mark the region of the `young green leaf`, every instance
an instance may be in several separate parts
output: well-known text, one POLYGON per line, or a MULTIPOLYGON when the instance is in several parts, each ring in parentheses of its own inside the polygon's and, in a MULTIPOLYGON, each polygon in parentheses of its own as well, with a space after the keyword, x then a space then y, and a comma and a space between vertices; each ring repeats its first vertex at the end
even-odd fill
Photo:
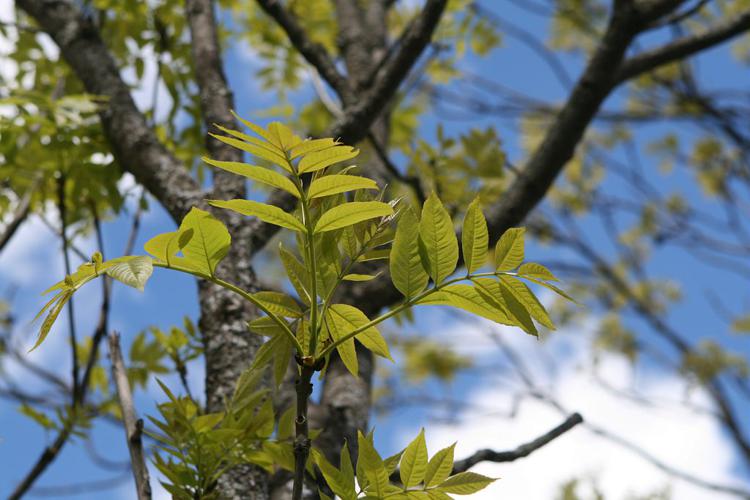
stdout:
POLYGON ((415 487, 424 480, 428 461, 427 447, 425 442, 424 429, 421 429, 419 435, 408 445, 403 454, 400 466, 400 476, 402 484, 407 488, 415 487))
POLYGON ((186 241, 182 249, 184 257, 180 263, 203 272, 209 275, 213 275, 215 268, 228 252, 231 242, 231 238, 224 224, 207 212, 193 207, 182 221, 179 232, 192 233, 192 237, 186 241))
POLYGON ((370 201, 366 202, 350 202, 334 207, 322 214, 314 229, 314 233, 319 233, 347 227, 362 221, 374 218, 387 216, 392 214, 393 210, 391 206, 385 203, 376 201, 370 201))
POLYGON ((202 160, 211 165, 234 174, 240 175, 252 180, 258 182, 283 190, 293 195, 298 198, 301 196, 299 191, 293 182, 285 176, 273 170, 262 167, 239 162, 222 161, 214 160, 203 156, 202 160))
POLYGON ((264 159, 274 164, 279 166, 290 173, 293 173, 286 158, 282 155, 259 145, 249 143, 242 140, 210 133, 210 135, 218 140, 236 148, 250 153, 258 158, 264 159))
POLYGON ((432 293, 418 302, 418 304, 431 305, 446 305, 459 308, 498 323, 508 325, 515 325, 502 311, 490 304, 481 296, 475 288, 470 285, 464 284, 456 284, 447 286, 436 292, 432 293))
POLYGON ((390 263, 389 261, 391 279, 395 287, 408 299, 412 298, 423 290, 427 284, 429 278, 423 266, 419 250, 419 223, 411 207, 407 207, 400 216, 390 254, 390 263))
POLYGON ((298 173, 305 173, 314 172, 325 168, 340 162, 355 158, 359 153, 359 151, 349 146, 335 146, 330 148, 308 153, 302 157, 297 166, 298 173))
POLYGON ((289 151, 290 159, 295 159, 303 155, 331 148, 340 144, 340 143, 331 138, 322 138, 320 139, 308 139, 297 145, 289 151))
POLYGON ((313 448, 313 455, 316 464, 322 473, 325 480, 328 485, 335 494, 343 500, 349 500, 356 499, 356 493, 352 479, 351 484, 341 471, 335 468, 325 457, 322 453, 313 448))
POLYGON ((495 250, 495 262, 497 271, 508 271, 516 268, 524 261, 524 240, 525 228, 512 228, 507 230, 497 242, 495 250))
POLYGON ((308 198, 312 199, 331 195, 361 189, 365 189, 378 190, 377 184, 371 179, 365 177, 349 175, 329 175, 313 180, 308 190, 308 198))
POLYGON ((350 273, 345 275, 342 279, 346 281, 359 282, 363 282, 370 281, 378 276, 376 275, 370 275, 354 273, 350 273))
POLYGON ((489 243, 487 224, 479 203, 478 196, 469 206, 465 214, 462 231, 462 248, 464 260, 468 273, 473 273, 486 263, 489 243))
POLYGON ((279 243, 279 251, 282 263, 289 279, 300 298, 304 303, 309 305, 312 301, 307 287, 310 282, 309 274, 307 269, 297 258, 297 257, 283 247, 282 243, 279 243))
POLYGON ((38 318, 43 312, 49 308, 49 312, 42 324, 36 341, 35 343, 29 351, 30 352, 36 349, 46 338, 52 326, 56 320, 65 304, 71 299, 76 289, 64 289, 55 295, 44 307, 37 315, 38 318))
POLYGON ((538 332, 535 326, 527 308, 516 296, 512 290, 508 285, 501 281, 497 282, 501 293, 502 302, 506 307, 508 313, 525 332, 531 335, 538 336, 538 332))
POLYGON ((219 200, 208 200, 209 204, 216 207, 228 209, 244 215, 257 217, 265 222, 297 231, 305 232, 305 227, 301 221, 292 215, 275 206, 249 200, 244 200, 236 199, 227 201, 219 200))
POLYGON ((178 231, 163 233, 153 237, 144 244, 144 249, 155 258, 170 265, 172 264, 172 260, 176 255, 187 243, 193 235, 193 230, 186 231, 178 231))
POLYGON ((432 192, 424 204, 419 225, 420 245, 420 252, 424 265, 433 281, 438 284, 453 273, 456 267, 458 258, 458 245, 453 226, 450 216, 434 192, 432 192))
POLYGON ((106 274, 114 279, 134 288, 143 291, 145 284, 153 272, 152 257, 144 256, 125 256, 110 260, 105 270, 106 274))
MULTIPOLYGON (((354 376, 358 376, 358 362, 354 340, 355 339, 351 338, 338 345, 336 349, 342 361, 349 372, 354 376)), ((337 341, 343 338, 347 332, 341 325, 334 321, 330 311, 326 311, 325 324, 330 337, 333 341, 337 341)))
POLYGON ((518 270, 518 275, 527 278, 532 278, 549 281, 559 281, 552 272, 542 265, 537 263, 525 263, 520 266, 518 270))
POLYGON ((271 291, 262 291, 253 294, 253 297, 259 301, 270 310, 274 314, 288 317, 297 318, 302 316, 302 311, 296 301, 291 297, 283 293, 271 291))
POLYGON ((432 457, 427 465, 424 481, 426 489, 440 484, 449 477, 453 467, 455 443, 454 444, 439 451, 432 457))
MULTIPOLYGON (((327 320, 329 327, 337 330, 336 335, 342 337, 350 333, 369 322, 367 316, 360 310, 353 306, 345 304, 332 304, 327 311, 327 320)), ((374 327, 370 327, 356 335, 356 339, 365 347, 377 355, 393 361, 390 355, 387 343, 378 330, 374 327)))
POLYGON ((272 140, 269 141, 283 151, 287 151, 293 148, 302 142, 302 139, 294 134, 291 129, 279 122, 272 122, 267 126, 268 134, 272 140))
POLYGON ((541 324, 554 331, 555 327, 548 314, 545 308, 529 288, 526 284, 512 277, 502 274, 499 278, 501 283, 507 286, 510 291, 529 312, 531 316, 541 324))
POLYGON ((450 477, 440 484, 437 489, 442 492, 460 495, 467 495, 475 493, 483 489, 496 480, 473 472, 463 472, 450 477))
POLYGON ((375 449, 371 441, 358 430, 358 447, 359 451, 357 468, 358 472, 362 470, 368 481, 368 493, 372 493, 379 498, 385 497, 389 486, 389 479, 383 462, 380 456, 375 449))

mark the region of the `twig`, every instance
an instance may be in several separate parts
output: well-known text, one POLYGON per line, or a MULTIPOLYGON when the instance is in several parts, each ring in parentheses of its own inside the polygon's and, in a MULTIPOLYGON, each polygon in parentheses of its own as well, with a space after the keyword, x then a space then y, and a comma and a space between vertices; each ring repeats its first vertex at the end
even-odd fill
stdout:
POLYGON ((730 18, 722 23, 716 25, 703 33, 684 37, 660 47, 631 57, 623 62, 616 75, 616 81, 622 82, 671 62, 688 57, 696 53, 724 42, 750 29, 750 9, 745 11, 730 18))
POLYGON ((344 103, 352 102, 353 95, 348 81, 336 68, 334 63, 327 51, 321 44, 313 42, 307 35, 295 16, 285 8, 279 0, 257 0, 257 2, 264 11, 275 20, 284 31, 292 44, 305 59, 309 63, 316 69, 325 80, 337 93, 344 103))
POLYGON ((135 410, 127 374, 120 347, 120 334, 113 331, 109 336, 109 351, 111 364, 112 378, 115 384, 119 403, 121 410, 132 468, 139 500, 147 500, 151 498, 151 489, 149 479, 149 474, 144 457, 142 439, 143 419, 136 419, 135 410))
POLYGON ((15 210, 11 219, 0 234, 0 252, 5 247, 12 238, 15 233, 28 216, 30 212, 32 196, 36 189, 39 183, 39 177, 32 184, 24 195, 20 200, 15 210))
POLYGON ((479 450, 472 455, 464 459, 454 463, 453 474, 466 471, 478 463, 486 461, 499 463, 504 462, 511 462, 527 456, 569 431, 579 424, 583 423, 583 417, 578 413, 573 413, 559 425, 546 433, 527 443, 523 444, 512 450, 499 452, 489 449, 479 450))

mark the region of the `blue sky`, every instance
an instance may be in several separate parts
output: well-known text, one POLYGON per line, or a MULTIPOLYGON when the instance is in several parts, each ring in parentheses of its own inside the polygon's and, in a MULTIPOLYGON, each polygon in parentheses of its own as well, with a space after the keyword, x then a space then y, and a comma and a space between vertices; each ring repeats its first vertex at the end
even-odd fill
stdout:
MULTIPOLYGON (((644 361, 634 368, 611 356, 600 366, 604 376, 623 387, 635 388, 670 404, 647 410, 604 392, 588 371, 589 341, 599 316, 594 314, 541 343, 517 331, 495 330, 526 358, 541 386, 553 389, 571 410, 581 411, 587 419, 630 438, 668 462, 720 483, 750 485, 750 476, 739 465, 724 433, 708 419, 678 409, 684 397, 696 404, 705 404, 705 394, 644 361)), ((409 407, 375 419, 376 437, 384 455, 397 450, 427 424, 430 452, 459 439, 459 457, 477 447, 511 448, 557 425, 564 418, 540 402, 524 401, 515 420, 498 416, 512 406, 512 395, 519 389, 506 364, 497 362, 498 352, 486 335, 491 326, 462 319, 439 308, 426 308, 416 313, 416 321, 407 331, 443 339, 451 348, 473 355, 478 366, 498 364, 496 371, 477 377, 475 372, 462 376, 447 388, 449 396, 475 403, 483 409, 439 417, 420 408, 409 407)), ((481 498, 549 498, 556 486, 572 476, 592 477, 614 499, 666 485, 668 478, 627 451, 578 428, 525 461, 503 466, 485 466, 484 472, 504 477, 481 498), (639 485, 625 478, 639 477, 639 485)), ((705 290, 720 290, 725 304, 737 312, 750 303, 747 282, 729 272, 713 270, 679 249, 657 252, 647 266, 652 275, 681 281, 685 297, 673 309, 669 320, 691 340, 710 336, 750 357, 750 341, 728 335, 706 300, 705 290)), ((29 322, 42 303, 38 293, 64 274, 55 238, 37 219, 31 219, 0 258, 0 283, 15 283, 20 287, 14 301, 18 327, 30 344, 35 332, 29 322)), ((151 325, 164 328, 181 323, 185 314, 197 320, 196 289, 193 279, 158 269, 143 293, 117 285, 110 324, 127 339, 151 325)), ((485 58, 469 56, 460 66, 547 101, 558 102, 567 94, 548 68, 515 40, 506 36, 502 47, 485 58)), ((0 495, 7 494, 32 463, 52 436, 21 415, 13 405, 0 401, 0 495)), ((67 446, 37 484, 43 489, 75 482, 123 476, 117 498, 133 498, 128 472, 105 471, 93 465, 83 445, 67 446)), ((253 79, 254 59, 245 46, 231 48, 225 65, 237 99, 237 109, 246 116, 273 103, 273 95, 260 93, 253 79)), ((707 85, 747 87, 749 74, 730 61, 729 51, 723 47, 699 57, 700 75, 707 85)), ((696 189, 693 179, 680 168, 668 176, 660 175, 653 159, 645 156, 650 180, 664 193, 678 191, 702 210, 718 214, 719 207, 696 189)), ((496 125, 510 158, 517 162, 524 159, 517 124, 488 118, 444 123, 448 134, 457 134, 472 127, 496 125)), ((63 374, 68 371, 65 321, 59 321, 44 346, 29 357, 63 374)), ((98 452, 111 461, 127 461, 122 431, 104 422, 93 431, 98 452)), ((79 332, 93 332, 98 304, 98 286, 90 284, 75 298, 79 332)), ((147 238, 175 227, 157 203, 151 203, 152 211, 145 216, 136 247, 139 253, 147 238)), ((130 224, 125 215, 104 225, 107 257, 121 254, 130 224)), ((547 29, 542 19, 502 1, 504 17, 536 33, 547 29)), ((580 224, 591 243, 606 254, 609 246, 596 222, 585 220, 580 224)), ((721 498, 677 481, 672 485, 675 498, 721 498)), ((153 413, 153 404, 161 397, 153 382, 148 392, 139 394, 137 402, 141 414, 153 413)), ((675 125, 661 124, 635 128, 634 133, 642 143, 675 125)), ((538 261, 553 257, 556 250, 530 244, 526 254, 538 261)), ((201 366, 199 362, 190 368, 193 394, 203 394, 201 366)), ((561 58, 568 73, 575 78, 581 70, 582 59, 568 55, 561 58)), ((420 134, 433 138, 437 119, 429 114, 421 120, 420 134)), ((5 367, 18 372, 26 389, 42 388, 42 384, 14 366, 5 367)), ((610 175, 604 183, 608 192, 626 194, 626 186, 610 175)), ((429 383, 423 386, 403 387, 406 392, 431 393, 441 388, 429 383)), ((684 126, 674 131, 687 141, 695 139, 696 131, 684 126)), ((615 93, 604 106, 615 107, 622 103, 622 92, 615 93)), ((313 91, 307 86, 291 100, 307 99, 313 91)), ((106 495, 88 493, 70 498, 99 498, 106 495)), ((91 241, 81 242, 86 251, 94 251, 91 241)), ((750 416, 750 406, 744 405, 742 414, 750 416)), ((635 319, 631 327, 644 328, 635 319)), ((497 2, 484 2, 494 9, 497 2)), ((627 161, 620 151, 617 159, 627 161)))

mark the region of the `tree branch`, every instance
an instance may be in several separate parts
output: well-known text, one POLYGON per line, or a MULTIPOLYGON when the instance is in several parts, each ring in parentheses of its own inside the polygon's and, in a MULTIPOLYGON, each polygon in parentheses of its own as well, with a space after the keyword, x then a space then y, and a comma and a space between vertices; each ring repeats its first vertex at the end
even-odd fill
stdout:
POLYGON ((141 438, 143 427, 143 421, 136 418, 135 410, 130 385, 127 377, 127 373, 120 347, 120 334, 113 331, 109 336, 109 349, 111 364, 112 378, 114 382, 122 414, 127 444, 131 460, 132 470, 136 485, 138 500, 149 500, 151 496, 151 489, 149 479, 149 473, 145 463, 143 447, 141 438))
POLYGON ((51 2, 43 0, 17 0, 16 4, 36 20, 44 32, 51 36, 61 50, 61 54, 82 82, 87 92, 107 99, 99 112, 105 134, 120 165, 129 172, 157 198, 161 201, 175 221, 180 221, 189 208, 204 199, 200 187, 178 159, 160 142, 142 114, 136 107, 127 85, 121 78, 119 69, 91 20, 84 15, 72 2, 65 0, 51 2))
POLYGON ((423 52, 425 48, 430 41, 445 8, 448 0, 428 0, 421 12, 402 34, 395 53, 385 61, 375 77, 375 83, 359 103, 346 110, 345 116, 334 124, 329 131, 328 135, 339 138, 344 142, 350 144, 355 144, 366 136, 372 124, 396 92, 399 86, 423 52))
POLYGON ((333 61, 324 46, 311 40, 300 25, 295 15, 285 9, 279 0, 257 0, 257 2, 264 11, 275 20, 284 31, 292 44, 306 60, 310 64, 314 67, 345 103, 351 102, 354 97, 347 79, 337 70, 333 61))
POLYGON ((622 63, 616 75, 616 82, 620 83, 661 66, 693 55, 722 43, 738 35, 750 30, 750 9, 730 19, 711 28, 703 33, 684 37, 658 48, 647 51, 627 59, 622 63))
POLYGON ((578 413, 573 413, 567 418, 561 424, 535 439, 527 443, 523 444, 512 450, 499 452, 489 449, 479 450, 472 455, 464 459, 454 463, 453 474, 466 471, 478 463, 486 461, 499 463, 504 462, 511 462, 527 456, 558 438, 584 421, 582 416, 578 413))
POLYGON ((38 178, 21 198, 13 213, 11 220, 5 226, 0 236, 0 251, 2 251, 28 216, 30 212, 32 196, 39 182, 38 178))

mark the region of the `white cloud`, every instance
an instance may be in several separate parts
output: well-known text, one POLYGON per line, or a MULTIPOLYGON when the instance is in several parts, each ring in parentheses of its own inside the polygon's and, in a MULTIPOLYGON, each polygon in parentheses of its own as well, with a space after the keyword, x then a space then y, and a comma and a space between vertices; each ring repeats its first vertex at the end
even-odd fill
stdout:
MULTIPOLYGON (((690 391, 683 380, 672 374, 649 370, 636 376, 630 365, 620 358, 608 356, 597 371, 598 377, 621 389, 634 389, 654 400, 667 403, 652 407, 645 407, 604 387, 589 370, 591 323, 573 331, 555 333, 545 344, 510 329, 499 329, 485 323, 453 325, 444 331, 455 339, 461 337, 456 349, 478 355, 478 363, 499 359, 501 355, 488 334, 488 329, 494 329, 521 357, 539 386, 552 391, 558 401, 567 409, 580 412, 587 421, 626 439, 673 467, 717 483, 750 488, 750 484, 736 473, 735 450, 713 418, 686 410, 679 398, 688 398, 693 405, 710 406, 702 391, 690 391)), ((620 500, 634 494, 648 494, 669 486, 674 498, 686 500, 734 498, 709 491, 671 477, 630 451, 593 433, 582 425, 578 427, 524 459, 505 464, 483 463, 471 470, 502 479, 473 497, 477 499, 516 498, 541 499, 555 498, 561 485, 572 478, 591 478, 607 499, 620 500)), ((455 423, 433 423, 426 425, 430 454, 458 440, 456 458, 462 458, 481 448, 512 449, 535 438, 561 423, 564 416, 548 404, 535 399, 524 399, 513 419, 503 418, 513 406, 513 390, 488 378, 476 382, 485 385, 467 396, 469 406, 455 423)), ((507 380, 508 372, 499 367, 497 372, 507 380)), ((407 443, 413 436, 404 435, 402 441, 407 443)))

